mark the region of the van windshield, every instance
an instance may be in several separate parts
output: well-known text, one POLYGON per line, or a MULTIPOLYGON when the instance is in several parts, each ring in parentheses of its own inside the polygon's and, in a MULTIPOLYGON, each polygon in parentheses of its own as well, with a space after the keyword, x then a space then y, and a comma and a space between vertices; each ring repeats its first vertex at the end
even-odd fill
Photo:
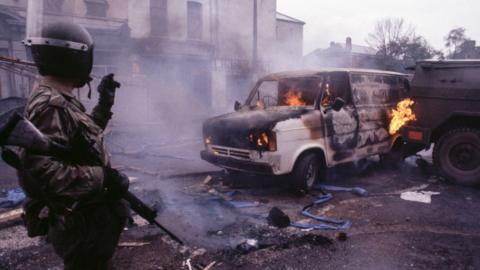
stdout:
POLYGON ((282 106, 300 107, 309 106, 313 106, 320 90, 321 84, 318 78, 297 78, 293 79, 271 80, 266 80, 260 83, 257 88, 253 90, 254 93, 246 103, 252 107, 262 109, 269 107, 282 106))

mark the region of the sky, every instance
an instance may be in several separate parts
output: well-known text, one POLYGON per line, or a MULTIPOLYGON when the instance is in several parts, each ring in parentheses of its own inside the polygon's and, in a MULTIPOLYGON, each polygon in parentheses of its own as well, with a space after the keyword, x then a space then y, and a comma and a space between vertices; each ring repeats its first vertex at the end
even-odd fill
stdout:
POLYGON ((477 45, 480 45, 480 17, 478 13, 480 9, 480 0, 475 0, 277 0, 277 10, 288 15, 306 22, 304 30, 304 53, 307 54, 317 48, 327 48, 331 41, 340 42, 345 42, 346 37, 351 36, 353 44, 365 45, 368 34, 372 32, 376 21, 386 18, 402 18, 416 29, 416 33, 425 37, 430 44, 437 49, 444 49, 444 38, 450 30, 459 27, 466 27, 466 35, 472 39, 477 40, 477 45))

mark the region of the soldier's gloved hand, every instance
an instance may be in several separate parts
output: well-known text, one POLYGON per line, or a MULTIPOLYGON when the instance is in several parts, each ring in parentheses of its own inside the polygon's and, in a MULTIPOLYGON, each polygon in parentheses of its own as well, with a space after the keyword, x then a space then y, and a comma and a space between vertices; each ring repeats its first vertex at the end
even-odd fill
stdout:
POLYGON ((119 199, 123 197, 128 191, 129 185, 129 179, 126 175, 122 173, 117 170, 110 168, 106 168, 104 171, 104 186, 107 190, 108 194, 113 198, 115 199, 119 199))
POLYGON ((98 87, 97 90, 99 94, 99 103, 103 106, 110 108, 112 107, 114 103, 115 97, 116 88, 120 88, 121 84, 114 80, 114 74, 108 74, 102 78, 101 82, 98 87))

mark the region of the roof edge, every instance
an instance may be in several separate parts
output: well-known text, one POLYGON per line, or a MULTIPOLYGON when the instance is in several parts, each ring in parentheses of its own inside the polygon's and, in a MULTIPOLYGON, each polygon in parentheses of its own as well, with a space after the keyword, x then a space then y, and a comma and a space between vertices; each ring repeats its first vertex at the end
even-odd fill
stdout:
POLYGON ((290 22, 294 23, 303 24, 303 25, 307 23, 303 21, 287 15, 283 13, 276 11, 276 20, 278 20, 290 22), (286 17, 287 17, 287 19, 279 18, 278 19, 278 15, 280 15, 286 17))

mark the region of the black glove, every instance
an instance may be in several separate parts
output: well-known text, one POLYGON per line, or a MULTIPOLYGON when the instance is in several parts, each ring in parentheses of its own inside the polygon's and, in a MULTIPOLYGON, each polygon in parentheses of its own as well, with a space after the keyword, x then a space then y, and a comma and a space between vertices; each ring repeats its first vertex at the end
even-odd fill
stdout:
POLYGON ((108 74, 102 78, 101 82, 98 87, 97 90, 99 94, 99 104, 108 108, 110 108, 113 106, 115 97, 116 88, 120 88, 121 84, 114 80, 114 74, 108 74))
POLYGON ((128 191, 129 185, 129 180, 127 176, 117 170, 110 168, 105 168, 104 171, 104 187, 106 188, 108 193, 111 197, 115 199, 119 199, 123 197, 128 191))

